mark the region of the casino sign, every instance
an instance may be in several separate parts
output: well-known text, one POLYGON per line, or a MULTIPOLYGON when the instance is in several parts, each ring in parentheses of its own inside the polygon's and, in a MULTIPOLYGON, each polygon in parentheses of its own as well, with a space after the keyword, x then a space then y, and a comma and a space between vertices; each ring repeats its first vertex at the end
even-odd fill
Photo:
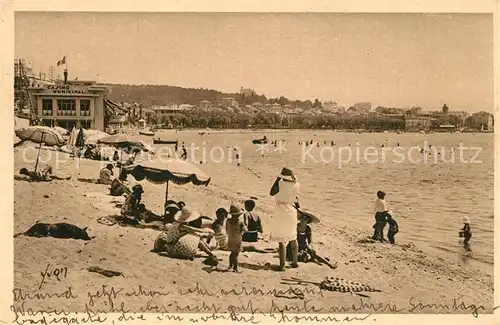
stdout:
POLYGON ((50 92, 56 94, 84 94, 88 92, 88 90, 80 86, 62 85, 47 85, 46 89, 50 92))

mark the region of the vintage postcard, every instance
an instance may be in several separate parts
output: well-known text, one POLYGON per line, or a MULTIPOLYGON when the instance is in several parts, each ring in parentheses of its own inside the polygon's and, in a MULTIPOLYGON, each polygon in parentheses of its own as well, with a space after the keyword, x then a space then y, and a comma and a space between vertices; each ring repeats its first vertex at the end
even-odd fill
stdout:
POLYGON ((378 6, 357 2, 331 5, 327 3, 215 4, 213 8, 193 2, 169 5, 113 2, 6 1, 2 3, 2 70, 3 144, 4 166, 4 224, 2 228, 5 261, 1 321, 9 324, 158 323, 238 322, 251 323, 400 323, 406 321, 447 324, 495 323, 497 302, 494 294, 495 256, 495 112, 498 107, 498 1, 464 2, 447 5, 421 1, 402 6, 391 0, 378 6))

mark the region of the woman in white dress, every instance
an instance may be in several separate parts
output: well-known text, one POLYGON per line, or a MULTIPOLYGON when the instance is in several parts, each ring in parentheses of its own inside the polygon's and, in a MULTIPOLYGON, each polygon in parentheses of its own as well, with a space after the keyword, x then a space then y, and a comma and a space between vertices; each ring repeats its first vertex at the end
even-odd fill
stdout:
POLYGON ((296 177, 291 170, 287 168, 283 168, 280 174, 274 183, 270 191, 270 195, 275 197, 276 206, 270 226, 271 240, 279 243, 279 254, 280 260, 279 271, 285 271, 286 249, 286 245, 290 243, 292 250, 292 262, 291 267, 294 268, 298 267, 297 260, 298 251, 297 240, 297 211, 294 206, 298 199, 300 185, 296 177))

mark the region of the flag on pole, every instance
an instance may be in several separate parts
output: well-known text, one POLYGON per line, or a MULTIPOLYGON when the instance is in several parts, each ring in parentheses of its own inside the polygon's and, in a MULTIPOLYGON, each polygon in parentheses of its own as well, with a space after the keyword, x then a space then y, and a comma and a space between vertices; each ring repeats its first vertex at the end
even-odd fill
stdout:
POLYGON ((62 60, 58 61, 57 64, 58 68, 61 64, 62 65, 66 63, 66 55, 65 55, 62 60))

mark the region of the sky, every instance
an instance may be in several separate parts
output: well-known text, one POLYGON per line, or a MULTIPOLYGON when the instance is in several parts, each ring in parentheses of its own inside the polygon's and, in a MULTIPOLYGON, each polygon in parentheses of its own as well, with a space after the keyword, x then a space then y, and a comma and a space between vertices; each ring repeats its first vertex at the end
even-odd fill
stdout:
MULTIPOLYGON (((197 88, 201 87, 228 92, 239 92, 240 86, 252 88, 258 93, 271 97, 285 96, 290 99, 333 101, 348 107, 357 102, 371 102, 372 106, 405 107, 419 106, 426 110, 440 110, 445 102, 452 110, 493 111, 493 16, 489 14, 415 14, 393 13, 386 14, 324 13, 191 13, 15 12, 15 56, 33 62, 35 71, 46 71, 66 55, 69 78, 121 84, 155 84, 197 88)), ((62 67, 55 70, 62 75, 62 67)))

